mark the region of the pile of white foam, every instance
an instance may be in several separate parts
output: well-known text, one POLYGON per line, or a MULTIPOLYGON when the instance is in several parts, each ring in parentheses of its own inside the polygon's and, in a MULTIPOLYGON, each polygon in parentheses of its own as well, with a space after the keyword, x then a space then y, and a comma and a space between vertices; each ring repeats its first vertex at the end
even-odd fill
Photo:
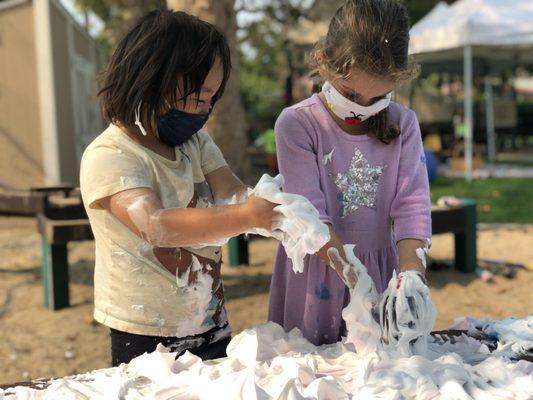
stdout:
MULTIPOLYGON (((349 275, 356 275, 356 286, 350 288, 350 302, 342 313, 347 329, 347 337, 346 342, 352 343, 359 355, 382 350, 398 356, 427 355, 427 340, 435 323, 436 315, 436 310, 431 300, 428 287, 422 280, 420 274, 414 271, 406 271, 399 274, 394 273, 384 293, 378 295, 374 284, 365 267, 355 255, 353 245, 345 245, 344 250, 347 260, 337 259, 342 264, 345 281, 349 282, 349 275)), ((338 251, 329 253, 331 258, 338 251)))
POLYGON ((505 357, 491 355, 485 345, 467 336, 458 337, 455 343, 439 344, 439 340, 429 341, 428 357, 415 356, 401 357, 383 350, 361 354, 356 353, 352 345, 344 342, 316 347, 303 338, 298 329, 287 333, 277 324, 267 323, 245 331, 236 336, 229 345, 227 358, 205 362, 188 352, 174 361, 175 353, 169 353, 162 345, 153 353, 143 355, 117 368, 97 371, 75 377, 55 380, 46 390, 39 391, 22 387, 10 389, 0 397, 6 399, 154 399, 162 400, 223 399, 287 399, 473 399, 531 399, 533 395, 533 364, 526 361, 514 362, 505 357))
POLYGON ((499 321, 492 321, 488 319, 475 319, 468 317, 456 318, 451 328, 468 331, 468 334, 475 337, 483 335, 487 337, 486 341, 497 346, 492 353, 508 357, 512 357, 518 354, 533 356, 533 314, 528 317, 523 319, 509 318, 499 321))

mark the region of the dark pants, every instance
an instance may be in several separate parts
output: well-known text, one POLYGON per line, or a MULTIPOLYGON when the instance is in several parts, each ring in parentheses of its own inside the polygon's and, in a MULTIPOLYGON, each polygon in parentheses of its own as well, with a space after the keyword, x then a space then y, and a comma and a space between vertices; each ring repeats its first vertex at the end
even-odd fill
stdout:
POLYGON ((111 329, 111 342, 112 366, 115 367, 123 363, 128 363, 134 358, 146 352, 150 353, 156 350, 157 345, 160 343, 169 349, 173 352, 177 352, 177 358, 187 350, 204 360, 226 357, 226 348, 229 343, 231 338, 227 337, 213 342, 216 334, 226 327, 216 327, 200 335, 184 337, 185 338, 150 336, 134 334, 111 329))

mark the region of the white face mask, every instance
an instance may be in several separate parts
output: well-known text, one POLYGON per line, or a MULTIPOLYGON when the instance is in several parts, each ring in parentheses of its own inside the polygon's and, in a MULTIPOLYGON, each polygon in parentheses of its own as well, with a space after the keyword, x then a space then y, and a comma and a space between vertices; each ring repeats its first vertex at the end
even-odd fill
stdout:
POLYGON ((362 106, 355 102, 351 101, 338 92, 330 82, 326 81, 323 86, 322 89, 327 102, 327 106, 333 111, 333 113, 350 125, 357 125, 386 108, 389 104, 391 99, 391 93, 387 94, 386 97, 369 106, 362 106))

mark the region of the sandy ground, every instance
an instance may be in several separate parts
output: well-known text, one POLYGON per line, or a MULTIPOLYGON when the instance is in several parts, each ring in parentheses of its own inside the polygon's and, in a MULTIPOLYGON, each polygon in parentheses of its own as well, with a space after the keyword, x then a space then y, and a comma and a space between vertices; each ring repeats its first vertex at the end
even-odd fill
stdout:
MULTIPOLYGON (((34 220, 21 218, 0 218, 0 384, 42 377, 63 376, 108 367, 110 363, 108 329, 94 322, 92 318, 92 276, 94 246, 92 242, 72 243, 69 249, 71 283, 70 288, 72 307, 56 312, 47 311, 42 305, 42 289, 40 279, 40 238, 36 231, 34 220)), ((445 329, 455 317, 466 315, 499 319, 511 316, 521 317, 533 312, 533 273, 522 269, 513 280, 498 276, 493 283, 485 283, 472 274, 464 274, 449 268, 429 271, 428 277, 432 295, 438 311, 436 329, 445 329)), ((250 265, 236 268, 224 267, 228 314, 234 333, 265 321, 267 313, 268 291, 276 245, 273 240, 255 239, 250 242, 250 265)), ((479 257, 504 259, 523 264, 533 262, 533 226, 493 226, 481 229, 478 236, 479 257)), ((441 235, 434 237, 431 255, 439 261, 453 258, 453 235, 441 235)))

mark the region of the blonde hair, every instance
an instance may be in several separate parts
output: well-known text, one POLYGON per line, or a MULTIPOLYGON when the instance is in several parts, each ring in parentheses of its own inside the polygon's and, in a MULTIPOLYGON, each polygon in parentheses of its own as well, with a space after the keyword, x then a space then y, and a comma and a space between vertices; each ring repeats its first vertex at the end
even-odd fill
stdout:
MULTIPOLYGON (((409 33, 409 19, 406 7, 401 0, 349 0, 339 8, 330 23, 326 37, 317 43, 313 51, 311 58, 313 68, 312 77, 340 78, 347 79, 354 68, 359 69, 371 75, 385 77, 396 82, 404 81, 415 77, 418 73, 419 69, 418 65, 411 63, 408 55, 409 33)), ((368 130, 370 134, 385 143, 389 143, 401 134, 398 126, 390 125, 388 119, 388 112, 386 108, 376 115, 363 122, 363 126, 368 130)))

